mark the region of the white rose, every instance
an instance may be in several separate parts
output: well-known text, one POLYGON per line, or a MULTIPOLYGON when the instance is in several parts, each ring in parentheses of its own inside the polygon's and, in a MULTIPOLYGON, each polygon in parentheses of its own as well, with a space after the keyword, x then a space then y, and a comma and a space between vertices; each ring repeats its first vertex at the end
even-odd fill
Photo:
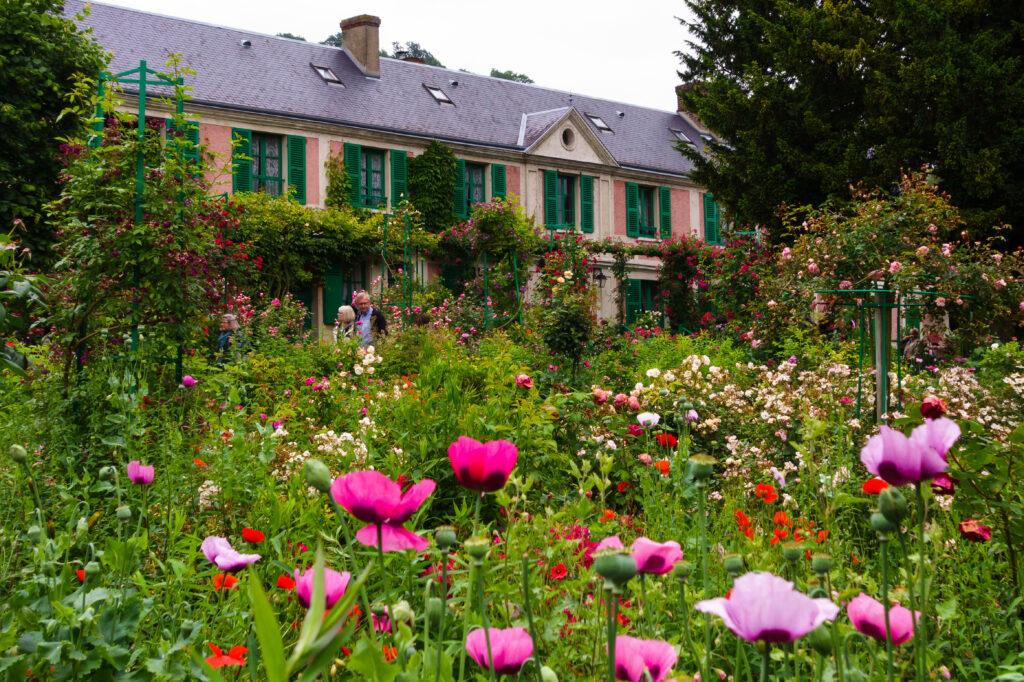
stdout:
POLYGON ((652 368, 646 371, 646 376, 650 378, 658 378, 661 374, 660 370, 656 368, 652 368))
POLYGON ((363 367, 361 365, 357 365, 354 367, 354 371, 356 375, 362 375, 364 371, 363 367))

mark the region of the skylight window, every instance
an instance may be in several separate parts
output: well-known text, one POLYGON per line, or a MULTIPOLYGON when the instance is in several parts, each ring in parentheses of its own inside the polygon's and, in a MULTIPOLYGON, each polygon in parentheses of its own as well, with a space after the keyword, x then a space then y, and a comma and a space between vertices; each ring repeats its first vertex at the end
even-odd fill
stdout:
POLYGON ((606 124, 600 116, 592 114, 586 114, 595 127, 604 132, 613 132, 611 128, 606 124))
POLYGON ((709 134, 703 133, 700 135, 703 141, 707 143, 716 142, 715 137, 709 134))
POLYGON ((324 81, 330 84, 340 85, 343 86, 343 83, 332 70, 328 67, 311 64, 311 66, 324 81))
POLYGON ((443 104, 449 104, 454 105, 454 103, 441 88, 424 84, 424 86, 437 102, 443 104))
POLYGON ((682 131, 680 130, 671 129, 671 132, 675 135, 677 139, 686 144, 693 146, 694 144, 693 140, 682 131))

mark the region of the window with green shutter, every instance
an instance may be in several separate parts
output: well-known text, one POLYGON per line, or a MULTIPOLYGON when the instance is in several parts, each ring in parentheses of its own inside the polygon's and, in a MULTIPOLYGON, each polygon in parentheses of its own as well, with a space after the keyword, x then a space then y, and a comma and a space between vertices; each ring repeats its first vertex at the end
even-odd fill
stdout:
POLYGON ((630 326, 634 324, 641 311, 641 295, 642 281, 637 279, 630 278, 626 280, 625 321, 626 325, 630 326))
POLYGON ((359 199, 358 204, 363 207, 378 208, 386 204, 386 198, 384 188, 384 154, 381 150, 361 148, 360 154, 359 189, 359 199))
POLYGON ((640 236, 639 223, 640 219, 639 198, 639 186, 635 183, 626 182, 625 187, 626 217, 626 232, 627 236, 636 238, 640 236))
POLYGON ((714 200, 714 196, 707 192, 704 196, 704 209, 705 241, 709 244, 713 244, 718 245, 722 243, 721 238, 720 209, 714 200))
POLYGON ((594 202, 593 177, 586 175, 580 175, 581 217, 581 228, 584 233, 594 233, 594 212, 593 208, 594 202))
POLYGON ((632 326, 640 315, 653 312, 663 314, 660 297, 660 283, 656 280, 644 280, 631 278, 626 280, 626 313, 625 318, 626 324, 632 326))
POLYGON ((281 196, 283 186, 282 169, 282 140, 280 136, 257 133, 253 133, 250 150, 252 175, 250 191, 262 191, 273 197, 281 196))
POLYGON ((456 159, 456 164, 455 185, 453 203, 453 211, 456 216, 463 217, 467 216, 467 205, 465 191, 465 185, 466 163, 464 159, 456 159))
POLYGON ((345 169, 349 181, 350 203, 353 207, 361 205, 360 200, 360 181, 361 157, 362 153, 360 144, 350 143, 343 144, 345 169))
POLYGON ((504 199, 506 196, 506 169, 504 165, 500 164, 491 164, 492 178, 492 198, 499 199, 504 199))
POLYGON ((672 237, 671 214, 671 188, 662 186, 658 188, 659 200, 658 198, 660 221, 660 235, 662 239, 669 239, 672 237))
POLYGON ((288 168, 288 181, 289 191, 299 203, 306 204, 306 138, 301 136, 288 136, 287 140, 288 168))
POLYGON ((485 166, 482 164, 470 163, 465 163, 465 190, 466 210, 467 214, 472 212, 474 203, 482 203, 486 200, 485 189, 485 166))
POLYGON ((654 217, 655 206, 654 195, 655 195, 654 188, 649 186, 638 186, 639 230, 639 236, 646 238, 653 238, 657 235, 654 217))
POLYGON ((544 170, 545 220, 545 225, 550 228, 570 228, 575 226, 576 176, 563 174, 550 170, 544 170))
POLYGON ((180 145, 181 153, 185 161, 193 165, 198 165, 200 158, 200 152, 199 147, 200 141, 198 124, 194 122, 187 122, 184 126, 183 131, 179 131, 173 119, 168 119, 166 123, 166 134, 169 141, 176 140, 180 140, 180 145))
POLYGON ((392 186, 391 201, 392 207, 396 206, 402 201, 408 199, 407 178, 407 152, 400 150, 391 150, 391 176, 392 186))
POLYGON ((247 192, 252 191, 252 169, 251 150, 253 133, 246 129, 232 128, 232 135, 233 144, 232 153, 233 175, 233 192, 247 192))
POLYGON ((546 226, 553 226, 557 224, 557 173, 552 170, 543 170, 544 208, 544 221, 546 226))

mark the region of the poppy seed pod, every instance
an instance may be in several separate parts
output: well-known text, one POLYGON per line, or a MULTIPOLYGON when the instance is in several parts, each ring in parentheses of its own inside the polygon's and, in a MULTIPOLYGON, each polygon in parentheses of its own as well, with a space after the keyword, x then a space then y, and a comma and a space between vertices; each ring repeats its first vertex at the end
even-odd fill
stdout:
POLYGON ((316 459, 307 459, 305 462, 305 476, 307 484, 324 494, 329 493, 333 482, 329 470, 326 465, 316 459))
POLYGON ((871 514, 870 521, 872 528, 877 532, 881 534, 890 534, 898 531, 898 527, 895 525, 880 512, 876 511, 871 514))
POLYGON ((455 544, 457 540, 456 530, 453 526, 445 525, 437 528, 435 532, 435 540, 437 544, 442 550, 446 550, 455 544))
POLYGON ((465 540, 464 545, 470 557, 475 560, 480 561, 485 558, 490 544, 486 537, 475 536, 465 540))
POLYGON ((783 556, 785 560, 791 563, 797 562, 803 555, 804 551, 798 542, 788 542, 783 547, 783 556))
POLYGON ((558 682, 558 676, 550 667, 546 666, 542 666, 541 671, 541 678, 542 682, 558 682))
POLYGON ((131 508, 126 505, 122 505, 116 509, 116 516, 118 520, 122 522, 126 522, 130 520, 132 515, 131 508))
POLYGON ((693 564, 687 561, 678 561, 673 568, 673 574, 678 578, 685 580, 692 574, 693 568, 693 564))
POLYGON ((830 555, 824 554, 817 554, 812 556, 811 565, 813 571, 820 575, 827 573, 831 570, 832 563, 830 555))
POLYGON ((744 567, 743 557, 738 554, 727 554, 724 559, 724 567, 727 572, 734 577, 742 571, 744 567))
POLYGON ((19 444, 10 445, 9 453, 13 461, 19 464, 23 464, 27 462, 28 456, 26 449, 19 444))
POLYGON ((690 467, 692 475, 695 480, 702 481, 710 478, 714 468, 715 459, 707 455, 694 455, 689 458, 690 467))
POLYGON ((638 565, 633 558, 620 550, 613 550, 595 552, 593 566, 597 573, 617 589, 619 589, 638 573, 638 565))
POLYGON ((825 625, 820 625, 809 633, 807 637, 808 642, 821 656, 830 656, 833 650, 833 644, 830 630, 825 625))
POLYGON ((907 500, 901 491, 895 487, 891 486, 880 492, 878 502, 880 511, 894 526, 898 526, 907 513, 907 500))

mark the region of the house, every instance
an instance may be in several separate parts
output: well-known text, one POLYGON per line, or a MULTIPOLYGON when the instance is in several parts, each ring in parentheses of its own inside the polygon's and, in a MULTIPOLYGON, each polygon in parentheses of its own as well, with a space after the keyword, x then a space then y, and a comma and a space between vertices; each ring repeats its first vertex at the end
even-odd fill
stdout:
MULTIPOLYGON (((222 164, 209 175, 214 193, 248 190, 280 194, 292 186, 300 202, 322 207, 327 183, 325 160, 342 153, 351 178, 359 178, 353 194, 355 202, 369 207, 392 206, 405 192, 406 162, 436 138, 452 148, 458 160, 462 193, 455 212, 466 211, 473 202, 514 194, 538 224, 554 228, 571 227, 594 239, 658 240, 681 234, 696 234, 713 244, 719 240, 720 213, 712 197, 688 179, 692 164, 674 147, 681 142, 702 149, 709 133, 680 111, 661 111, 547 88, 379 56, 379 17, 360 15, 341 21, 344 49, 277 37, 92 2, 90 15, 82 22, 112 55, 111 72, 134 69, 143 58, 151 65, 163 65, 171 53, 182 54, 182 64, 196 71, 186 82, 192 88, 188 111, 200 115, 199 138, 222 164), (230 174, 233 139, 242 139, 252 161, 236 163, 237 173, 230 174)), ((340 264, 311 302, 317 327, 355 289, 364 287, 379 274, 379 265, 340 264)), ((637 258, 630 262, 629 315, 657 308, 657 258, 637 258)), ((616 315, 614 286, 602 290, 598 314, 609 319, 616 315)), ((82 0, 67 0, 66 13, 81 12, 82 0)))

